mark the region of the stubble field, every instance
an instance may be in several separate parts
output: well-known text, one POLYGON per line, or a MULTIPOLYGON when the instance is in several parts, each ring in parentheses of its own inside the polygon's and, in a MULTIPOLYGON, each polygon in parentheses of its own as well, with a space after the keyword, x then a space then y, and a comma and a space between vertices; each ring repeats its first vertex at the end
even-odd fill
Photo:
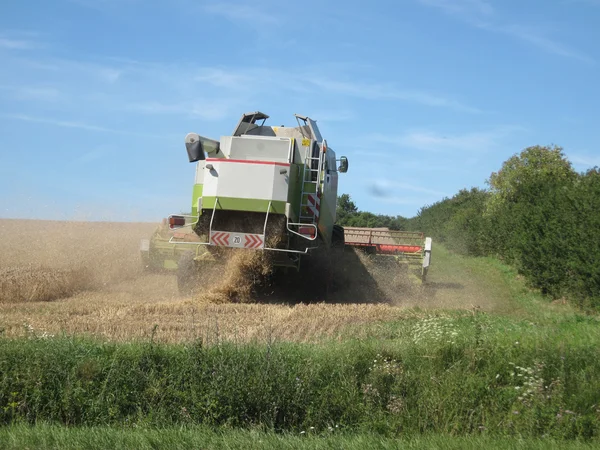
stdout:
MULTIPOLYGON (((166 342, 184 342, 202 338, 205 342, 226 340, 240 342, 273 340, 312 341, 350 334, 361 335, 361 325, 393 321, 420 314, 413 309, 480 309, 484 311, 504 311, 510 309, 509 292, 487 274, 477 273, 457 259, 446 261, 449 256, 442 248, 437 254, 434 246, 433 265, 427 282, 423 287, 407 274, 407 268, 401 265, 376 262, 348 250, 339 272, 344 279, 338 291, 326 302, 304 302, 301 288, 291 295, 264 295, 254 303, 212 303, 208 296, 182 297, 178 292, 174 273, 145 273, 141 266, 138 252, 140 239, 149 237, 157 225, 150 223, 65 222, 0 219, 0 326, 8 336, 22 335, 32 331, 44 334, 84 334, 120 341, 152 338, 166 342)), ((219 281, 221 275, 217 269, 206 278, 206 290, 219 281)))

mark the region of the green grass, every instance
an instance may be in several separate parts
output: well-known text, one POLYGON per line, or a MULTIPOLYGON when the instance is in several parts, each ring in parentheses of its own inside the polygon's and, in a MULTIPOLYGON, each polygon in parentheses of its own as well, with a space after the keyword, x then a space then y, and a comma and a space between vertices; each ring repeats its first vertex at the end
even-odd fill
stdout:
POLYGON ((303 434, 278 434, 253 430, 213 430, 203 427, 170 428, 162 429, 131 429, 100 427, 90 427, 72 428, 43 425, 32 427, 20 425, 0 428, 0 449, 58 449, 62 450, 77 449, 132 449, 141 450, 161 448, 177 449, 202 448, 219 449, 320 449, 324 448, 337 449, 423 449, 440 450, 517 449, 545 450, 552 449, 585 449, 596 448, 595 444, 578 441, 565 442, 549 438, 541 439, 522 439, 514 437, 496 437, 483 435, 464 437, 450 437, 442 435, 428 435, 394 438, 364 433, 358 434, 331 432, 324 434, 315 434, 310 432, 303 434))
POLYGON ((508 307, 496 314, 468 311, 415 312, 409 319, 348 329, 347 339, 313 344, 274 343, 270 345, 165 345, 151 342, 111 343, 66 336, 48 338, 30 333, 27 339, 0 338, 0 431, 0 447, 13 448, 134 448, 297 448, 471 448, 581 448, 600 443, 600 324, 597 316, 580 313, 570 306, 552 305, 524 285, 506 265, 489 258, 464 258, 442 250, 437 251, 440 276, 453 269, 470 275, 475 283, 484 282, 508 307))
MULTIPOLYGON (((481 296, 485 296, 494 307, 490 309, 496 314, 530 319, 536 322, 550 323, 554 321, 586 314, 571 304, 552 304, 550 299, 541 295, 539 291, 530 288, 524 278, 518 274, 516 269, 492 257, 478 257, 466 256, 451 252, 442 244, 436 243, 434 249, 434 258, 429 278, 434 284, 438 280, 445 282, 449 281, 464 284, 466 288, 477 287, 480 292, 481 296)), ((458 290, 449 295, 464 296, 464 291, 458 290)))
POLYGON ((345 431, 378 433, 384 436, 431 433, 467 436, 486 430, 498 434, 515 434, 526 437, 595 438, 600 435, 600 328, 596 320, 581 315, 548 324, 471 312, 429 315, 372 328, 372 337, 319 345, 280 343, 269 346, 224 344, 218 346, 105 343, 66 337, 46 339, 0 339, 0 424, 45 422, 81 426, 153 426, 200 425, 248 428, 261 427, 268 430, 299 432, 313 427, 318 433, 336 426, 345 431))

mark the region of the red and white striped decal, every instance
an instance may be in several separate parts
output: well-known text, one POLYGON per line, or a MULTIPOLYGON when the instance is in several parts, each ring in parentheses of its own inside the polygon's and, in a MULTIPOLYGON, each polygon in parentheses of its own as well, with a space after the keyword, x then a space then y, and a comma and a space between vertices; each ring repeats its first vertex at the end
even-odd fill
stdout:
POLYGON ((308 208, 314 217, 318 219, 320 214, 320 195, 318 194, 308 194, 308 208))
POLYGON ((240 248, 246 248, 253 249, 264 248, 264 235, 260 234, 252 234, 231 232, 213 231, 211 233, 211 245, 240 248))
POLYGON ((264 246, 264 241, 262 235, 252 234, 246 234, 245 236, 245 240, 244 247, 247 248, 260 248, 264 246))
POLYGON ((229 247, 230 233, 216 231, 211 233, 211 242, 213 245, 220 246, 224 246, 229 247))

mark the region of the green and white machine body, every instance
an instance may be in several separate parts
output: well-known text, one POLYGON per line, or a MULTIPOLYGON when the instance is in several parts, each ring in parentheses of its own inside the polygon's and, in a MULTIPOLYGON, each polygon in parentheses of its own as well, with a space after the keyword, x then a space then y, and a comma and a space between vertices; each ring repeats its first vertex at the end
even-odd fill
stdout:
POLYGON ((218 142, 190 132, 185 139, 189 160, 197 164, 190 216, 172 215, 167 219, 171 230, 190 227, 198 237, 198 241, 170 239, 170 243, 187 246, 230 247, 279 252, 274 264, 299 268, 300 256, 320 246, 330 247, 335 239, 334 231, 339 172, 347 172, 348 162, 346 157, 337 158, 334 151, 323 138, 315 121, 305 116, 295 115, 297 127, 265 126, 267 115, 257 111, 243 115, 231 136, 222 136, 218 142))

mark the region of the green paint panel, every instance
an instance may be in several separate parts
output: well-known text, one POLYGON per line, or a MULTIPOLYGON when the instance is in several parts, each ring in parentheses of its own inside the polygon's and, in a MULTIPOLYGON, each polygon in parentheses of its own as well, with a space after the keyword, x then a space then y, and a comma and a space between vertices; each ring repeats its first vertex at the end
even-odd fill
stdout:
POLYGON ((297 221, 298 217, 300 213, 301 193, 302 187, 302 176, 304 169, 304 165, 291 164, 290 168, 289 185, 288 199, 288 203, 290 203, 293 214, 292 215, 291 220, 297 221))
MULTIPOLYGON (((261 212, 266 213, 269 205, 269 200, 246 199, 240 198, 219 197, 216 209, 231 210, 254 212, 261 212)), ((275 214, 285 214, 286 201, 272 201, 270 213, 275 214)), ((215 197, 203 197, 202 204, 204 210, 212 210, 215 206, 215 197)))

